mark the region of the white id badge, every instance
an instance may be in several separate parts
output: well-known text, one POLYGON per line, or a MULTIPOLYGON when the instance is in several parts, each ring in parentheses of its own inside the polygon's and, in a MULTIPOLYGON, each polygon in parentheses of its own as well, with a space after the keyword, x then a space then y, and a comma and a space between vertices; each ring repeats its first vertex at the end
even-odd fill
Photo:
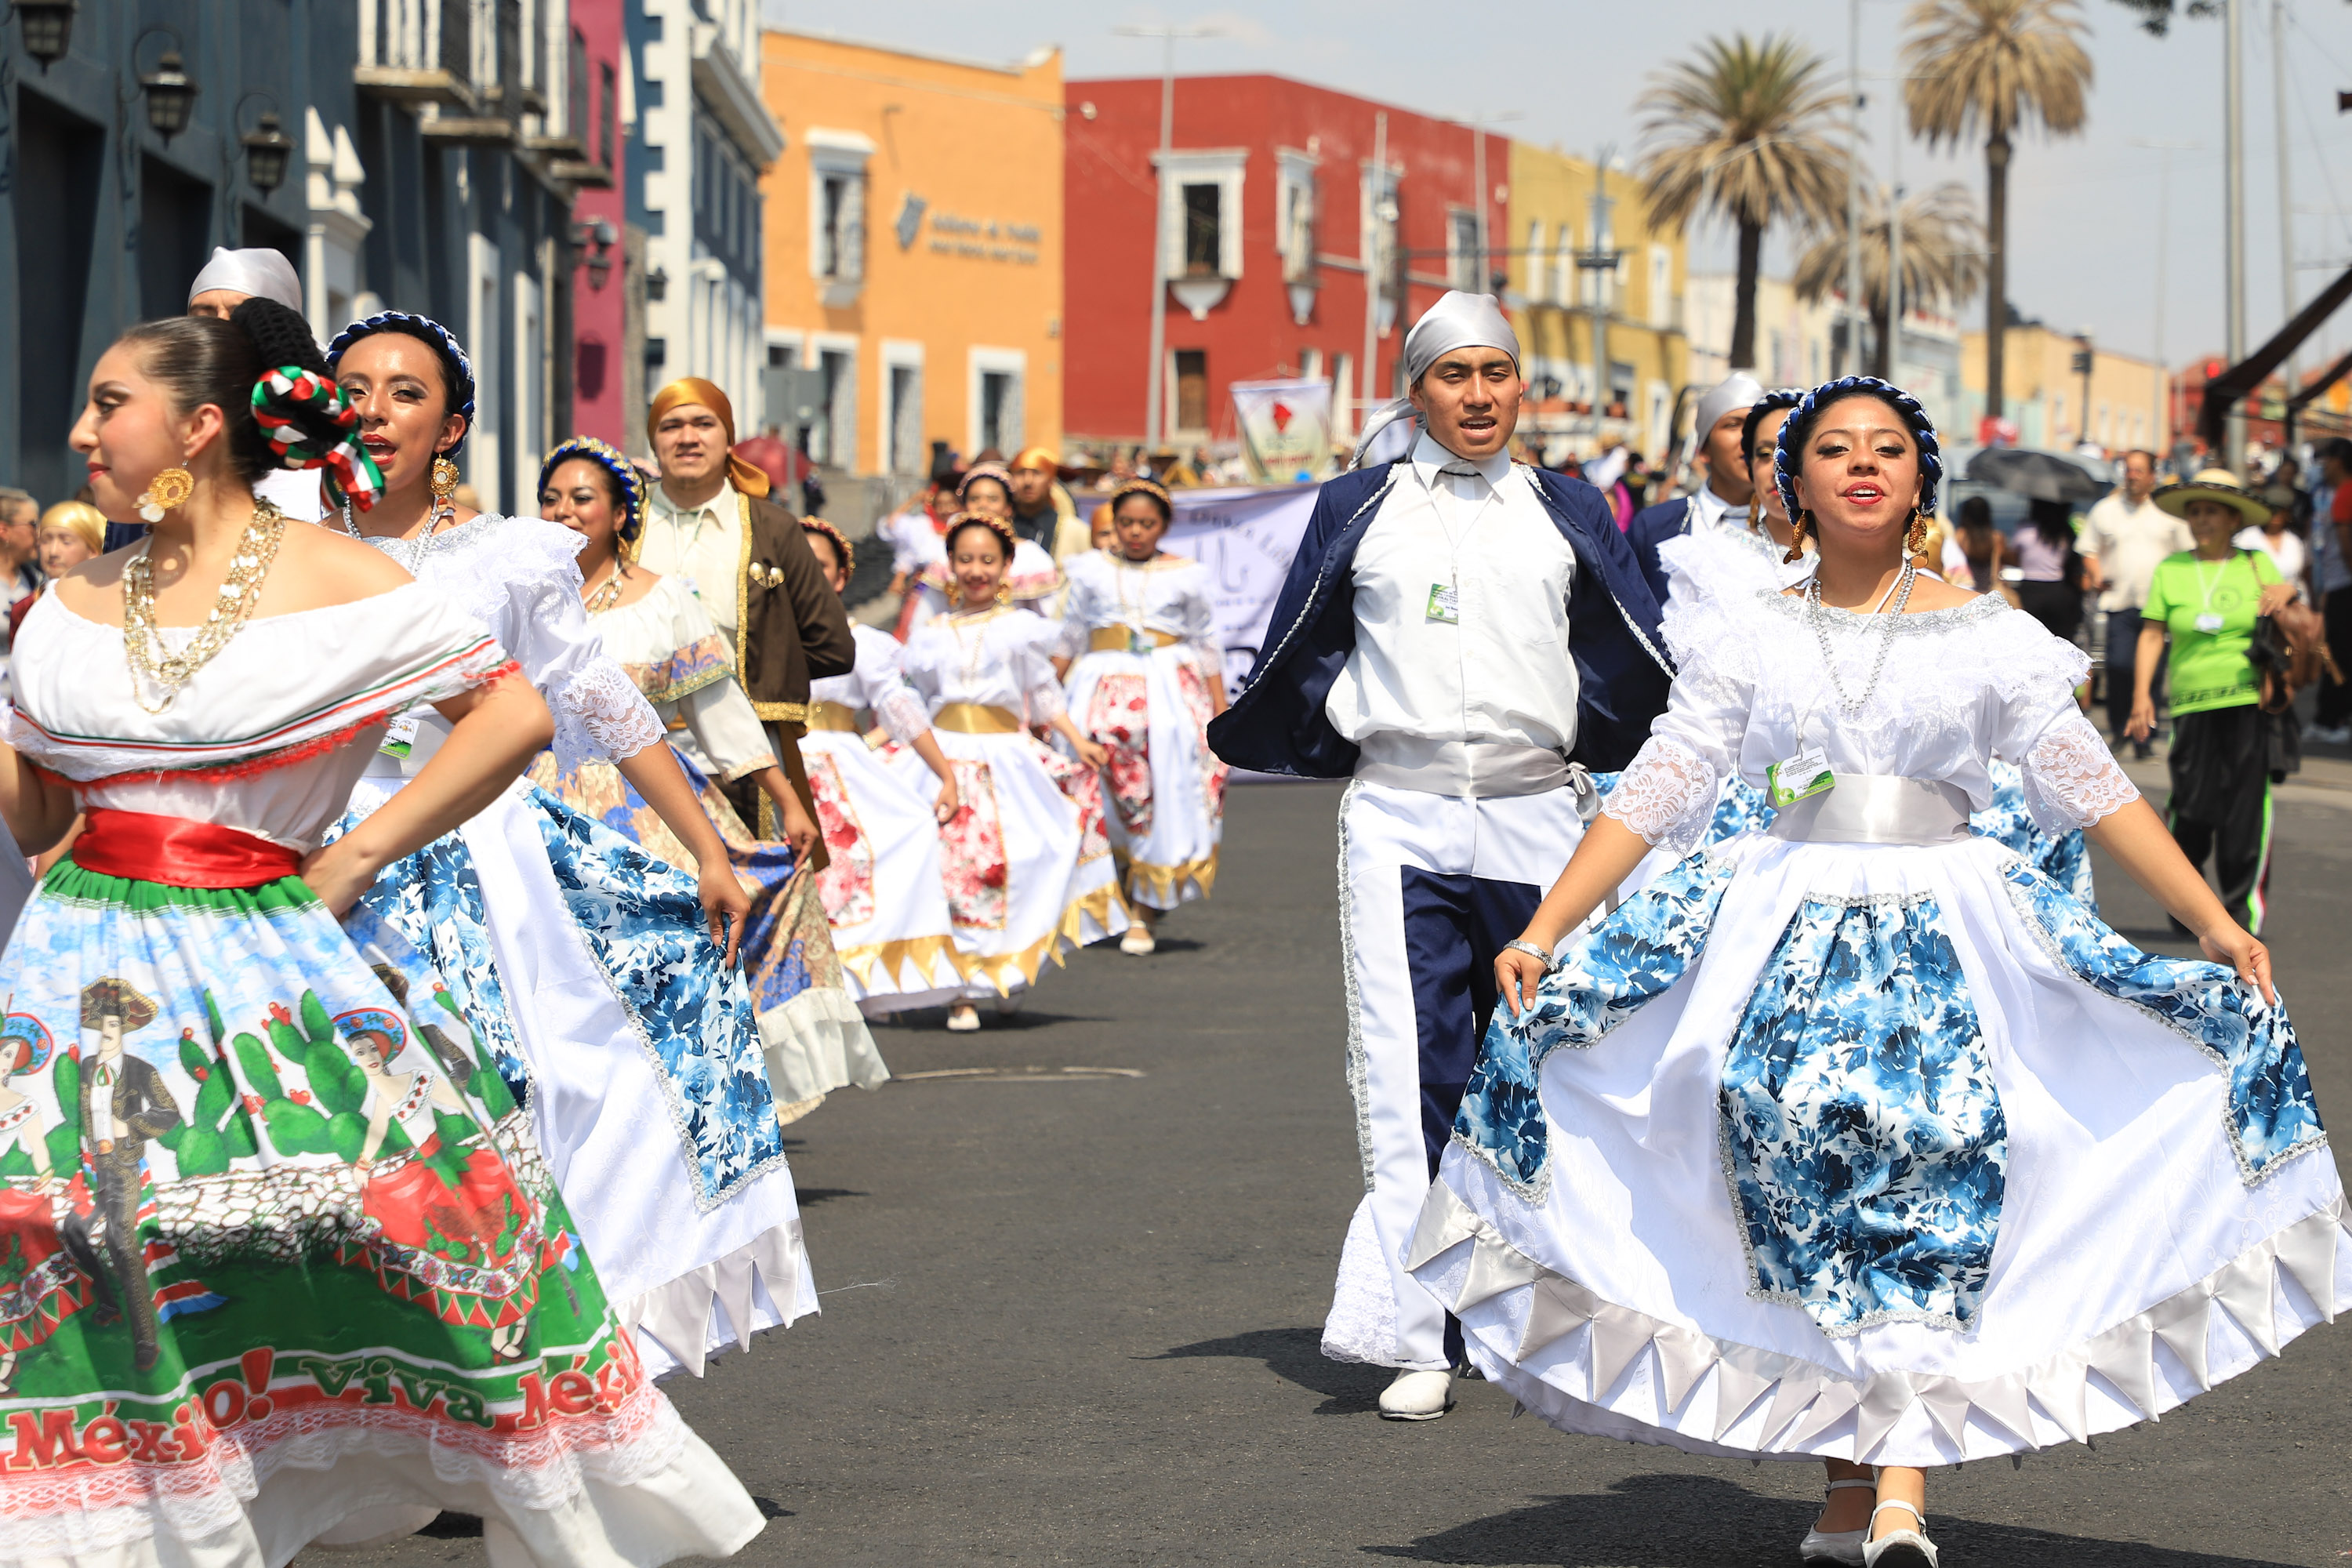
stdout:
POLYGON ((394 717, 378 749, 384 754, 404 759, 409 755, 418 731, 420 710, 412 709, 394 717))
POLYGON ((1459 625, 1460 621, 1459 593, 1458 585, 1433 584, 1430 589, 1426 610, 1426 619, 1433 622, 1459 625))
POLYGON ((1768 799, 1776 809, 1786 807, 1804 798, 1828 791, 1835 785, 1824 752, 1817 746, 1804 748, 1790 757, 1768 766, 1768 799))
POLYGON ((2206 612, 2196 616, 2194 623, 2195 629, 2203 634, 2211 635, 2221 632, 2224 625, 2224 617, 2220 614, 2206 612))

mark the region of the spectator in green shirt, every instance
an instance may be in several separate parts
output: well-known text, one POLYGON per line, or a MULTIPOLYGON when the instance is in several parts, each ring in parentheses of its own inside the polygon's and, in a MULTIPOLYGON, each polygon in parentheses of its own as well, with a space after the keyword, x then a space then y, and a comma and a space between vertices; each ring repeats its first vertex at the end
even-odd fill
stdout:
POLYGON ((2267 519, 2269 508, 2226 469, 2210 468, 2154 492, 2154 504, 2187 521, 2195 548, 2167 556, 2155 569, 2142 613, 2128 735, 2137 742, 2151 736, 2155 722, 2151 679, 2168 637, 2168 689, 2175 731, 2169 755, 2168 826, 2186 858, 2201 870, 2210 855, 2222 903, 2251 931, 2259 933, 2264 910, 2272 824, 2267 717, 2261 710, 2259 678, 2249 656, 2257 616, 2274 613, 2294 596, 2267 552, 2236 546, 2233 535, 2267 519))

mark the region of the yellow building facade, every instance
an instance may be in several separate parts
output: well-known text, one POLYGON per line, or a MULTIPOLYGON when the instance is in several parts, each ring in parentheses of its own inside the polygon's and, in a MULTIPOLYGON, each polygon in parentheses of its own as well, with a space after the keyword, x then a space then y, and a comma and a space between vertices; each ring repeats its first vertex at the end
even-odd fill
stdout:
POLYGON ((762 178, 767 353, 771 370, 803 373, 770 383, 788 388, 785 407, 772 395, 769 417, 790 437, 798 429, 815 460, 852 472, 911 479, 929 472, 934 443, 969 458, 992 447, 1010 458, 1025 445, 1059 446, 1063 387, 1063 70, 1058 50, 1008 66, 958 59, 803 33, 771 29, 762 35, 761 89, 768 110, 786 132, 787 149, 762 178))
POLYGON ((1687 250, 1680 232, 1652 229, 1637 180, 1617 168, 1601 174, 1591 162, 1517 141, 1510 145, 1508 188, 1511 235, 1494 243, 1508 251, 1507 301, 1526 357, 1532 403, 1520 424, 1548 458, 1593 456, 1621 442, 1654 458, 1672 444, 1676 395, 1688 377, 1689 348, 1683 322, 1687 250), (1614 266, 1586 265, 1601 253, 1613 253, 1614 266))
MULTIPOLYGON (((2129 449, 2168 450, 2171 433, 2166 426, 2169 376, 2156 363, 2094 346, 2086 422, 2083 375, 2074 366, 2076 339, 2038 324, 2011 326, 2005 333, 2003 416, 2017 426, 2020 446, 2069 450, 2086 439, 2113 454, 2129 449)), ((1964 334, 1960 350, 1966 419, 1947 439, 1956 444, 1975 441, 1986 401, 1987 374, 1984 333, 1979 331, 1964 334)))

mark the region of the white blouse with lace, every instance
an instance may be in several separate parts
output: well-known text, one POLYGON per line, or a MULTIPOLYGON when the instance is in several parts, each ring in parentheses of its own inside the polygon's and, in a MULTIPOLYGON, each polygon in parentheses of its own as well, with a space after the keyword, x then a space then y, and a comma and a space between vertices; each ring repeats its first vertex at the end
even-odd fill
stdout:
POLYGON ((900 664, 907 679, 925 699, 932 714, 948 703, 961 702, 1004 708, 1021 716, 1025 726, 1049 723, 1066 711, 1062 689, 1050 659, 1058 637, 1058 626, 1026 609, 1010 608, 970 617, 942 616, 913 635, 904 651, 900 664))
POLYGON ((813 681, 811 701, 835 703, 850 709, 869 710, 891 739, 904 746, 929 729, 929 713, 921 695, 908 682, 902 668, 903 649, 895 637, 878 628, 860 624, 852 626, 856 658, 851 673, 813 681))
POLYGON ((732 647, 685 577, 665 574, 639 599, 589 617, 608 658, 619 664, 664 722, 671 743, 706 776, 731 783, 777 763, 768 733, 735 678, 732 647))
POLYGON ((1066 568, 1070 590, 1065 605, 1060 654, 1076 659, 1089 651, 1091 634, 1097 629, 1122 628, 1160 633, 1179 638, 1205 674, 1222 673, 1224 658, 1216 630, 1213 583, 1206 566, 1183 555, 1163 554, 1139 564, 1109 552, 1096 550, 1071 558, 1066 568))
MULTIPOLYGON (((583 762, 623 760, 665 739, 664 725, 619 663, 606 656, 581 600, 582 578, 574 560, 586 540, 566 527, 541 519, 486 513, 423 542, 373 537, 369 542, 481 622, 509 651, 547 702, 554 720, 553 750, 560 767, 568 772, 583 762)), ((407 770, 389 757, 372 773, 411 771, 433 748, 420 741, 407 770)), ((416 715, 419 731, 444 726, 436 715, 416 715)))
MULTIPOLYGON (((232 827, 307 852, 341 815, 390 719, 415 705, 446 700, 513 668, 499 642, 444 595, 413 583, 352 604, 249 620, 158 715, 134 702, 122 627, 86 620, 47 594, 28 614, 15 643, 16 700, 5 712, 5 740, 27 758, 72 783, 83 805, 190 818, 232 827)), ((195 627, 166 627, 163 639, 175 652, 188 646, 195 627)))
POLYGON ((2085 655, 1992 595, 1953 608, 1894 616, 1808 608, 1801 598, 1770 591, 1692 592, 1678 579, 1664 620, 1664 636, 1678 671, 1666 710, 1602 808, 1651 843, 1681 853, 1699 841, 1716 805, 1721 779, 1735 770, 1748 785, 1764 788, 1768 766, 1818 745, 1834 773, 1891 775, 1948 784, 1966 793, 1972 811, 1985 808, 1995 794, 1986 760, 1997 756, 2020 767, 2034 819, 2053 834, 2088 826, 2139 796, 2074 698, 2089 668, 2085 655), (1870 692, 1856 714, 1843 712, 1838 690, 1851 700, 1870 692), (1835 682, 1823 666, 1822 635, 1834 659, 1835 682))

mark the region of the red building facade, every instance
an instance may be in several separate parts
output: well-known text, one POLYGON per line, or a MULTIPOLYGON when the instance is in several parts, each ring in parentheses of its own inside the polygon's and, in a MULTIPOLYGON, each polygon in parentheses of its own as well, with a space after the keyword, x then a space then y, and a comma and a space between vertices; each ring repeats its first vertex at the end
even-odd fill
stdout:
MULTIPOLYGON (((1373 324, 1373 401, 1399 395, 1395 366, 1406 328, 1447 288, 1480 286, 1476 134, 1468 127, 1276 76, 1179 78, 1170 156, 1158 158, 1161 88, 1159 79, 1076 80, 1066 84, 1066 429, 1071 441, 1143 443, 1159 433, 1147 430, 1154 208, 1165 217, 1168 286, 1165 361, 1159 368, 1166 439, 1178 447, 1231 442, 1237 429, 1229 388, 1234 382, 1297 377, 1334 383, 1335 429, 1348 433, 1360 393, 1368 310, 1373 324)), ((1486 274, 1501 273, 1509 234, 1507 138, 1485 133, 1486 274)))
POLYGON ((632 285, 624 264, 625 205, 622 183, 628 128, 625 110, 626 56, 622 0, 572 0, 568 9, 567 143, 558 151, 560 174, 579 183, 571 211, 574 265, 571 294, 573 362, 571 377, 573 432, 598 437, 628 451, 643 448, 643 434, 631 428, 624 405, 628 366, 639 362, 627 352, 627 298, 632 285))

